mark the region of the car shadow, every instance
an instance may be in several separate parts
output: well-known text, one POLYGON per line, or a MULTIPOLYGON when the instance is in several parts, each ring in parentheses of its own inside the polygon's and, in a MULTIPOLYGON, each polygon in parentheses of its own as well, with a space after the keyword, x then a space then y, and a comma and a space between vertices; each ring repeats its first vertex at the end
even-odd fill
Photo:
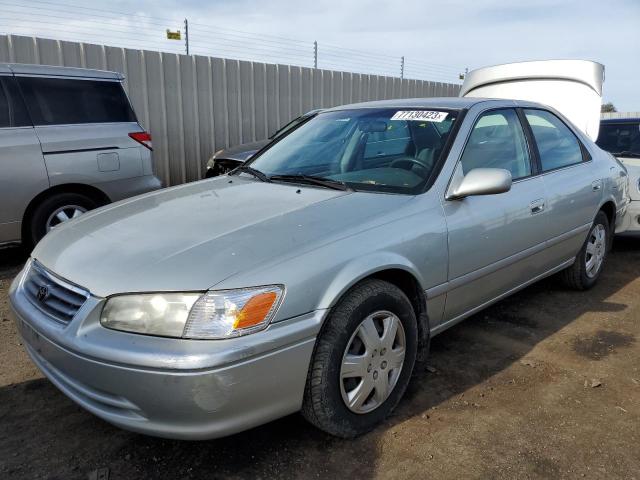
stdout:
POLYGON ((21 246, 15 246, 11 245, 9 246, 4 246, 0 247, 0 280, 12 278, 22 267, 28 258, 30 252, 21 246))
POLYGON ((354 440, 341 440, 322 433, 304 421, 300 415, 292 415, 251 430, 222 439, 197 442, 176 441, 154 438, 122 431, 85 412, 59 392, 45 378, 0 388, 0 478, 14 478, 45 476, 49 478, 86 478, 89 473, 108 469, 111 479, 122 478, 151 479, 162 478, 304 478, 308 477, 355 478, 372 477, 384 443, 380 441, 382 435, 404 421, 424 415, 427 411, 485 381, 517 362, 538 344, 587 312, 615 312, 625 309, 626 305, 610 301, 611 296, 638 277, 637 266, 640 259, 640 242, 634 239, 617 239, 602 279, 590 292, 577 292, 564 289, 555 278, 546 279, 477 314, 433 339, 428 370, 416 373, 404 399, 391 418, 375 431, 354 440))

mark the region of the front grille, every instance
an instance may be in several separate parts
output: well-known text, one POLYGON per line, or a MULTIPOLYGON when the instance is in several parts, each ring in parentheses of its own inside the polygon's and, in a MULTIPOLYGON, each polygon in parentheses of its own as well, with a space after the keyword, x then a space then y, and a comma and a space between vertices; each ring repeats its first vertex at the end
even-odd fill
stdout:
POLYGON ((65 325, 70 322, 89 296, 89 292, 58 277, 36 262, 32 261, 23 283, 25 295, 33 305, 55 320, 65 325))

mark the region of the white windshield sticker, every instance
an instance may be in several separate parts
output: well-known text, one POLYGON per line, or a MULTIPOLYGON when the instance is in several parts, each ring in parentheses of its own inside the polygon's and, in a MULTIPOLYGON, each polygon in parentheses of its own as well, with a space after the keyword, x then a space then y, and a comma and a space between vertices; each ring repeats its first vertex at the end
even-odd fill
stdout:
POLYGON ((419 110, 421 111, 398 111, 392 116, 390 120, 420 121, 425 121, 441 123, 447 117, 448 113, 447 112, 431 111, 419 110))

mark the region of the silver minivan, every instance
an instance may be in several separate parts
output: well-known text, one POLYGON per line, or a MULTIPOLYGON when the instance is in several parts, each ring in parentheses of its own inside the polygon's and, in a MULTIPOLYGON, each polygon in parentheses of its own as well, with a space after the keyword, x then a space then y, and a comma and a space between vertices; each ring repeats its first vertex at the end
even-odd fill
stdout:
POLYGON ((161 181, 153 174, 151 136, 140 125, 122 86, 123 77, 120 73, 76 68, 32 65, 0 64, 0 244, 19 242, 32 245, 61 223, 99 206, 161 187, 161 181))

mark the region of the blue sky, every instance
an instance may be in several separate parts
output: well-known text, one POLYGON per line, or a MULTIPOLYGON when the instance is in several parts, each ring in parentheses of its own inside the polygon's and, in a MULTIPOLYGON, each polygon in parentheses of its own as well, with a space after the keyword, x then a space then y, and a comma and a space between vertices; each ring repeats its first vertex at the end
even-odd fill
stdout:
POLYGON ((366 71, 399 73, 400 57, 405 56, 406 75, 424 78, 430 75, 437 80, 456 80, 457 72, 487 65, 525 60, 559 58, 591 59, 604 64, 607 69, 603 100, 613 102, 620 111, 640 111, 640 0, 538 0, 534 1, 500 0, 409 0, 390 2, 363 0, 317 0, 310 2, 295 0, 152 1, 98 0, 83 2, 76 0, 0 0, 4 11, 11 11, 0 24, 0 31, 15 30, 19 33, 33 32, 51 36, 57 31, 88 41, 143 43, 146 48, 182 50, 182 44, 161 39, 165 28, 182 28, 182 18, 187 17, 191 24, 192 52, 225 56, 239 56, 256 60, 311 64, 313 40, 319 43, 319 66, 366 71), (118 31, 96 28, 101 21, 110 26, 117 25, 118 31), (85 9, 72 9, 71 5, 83 5, 85 9))

